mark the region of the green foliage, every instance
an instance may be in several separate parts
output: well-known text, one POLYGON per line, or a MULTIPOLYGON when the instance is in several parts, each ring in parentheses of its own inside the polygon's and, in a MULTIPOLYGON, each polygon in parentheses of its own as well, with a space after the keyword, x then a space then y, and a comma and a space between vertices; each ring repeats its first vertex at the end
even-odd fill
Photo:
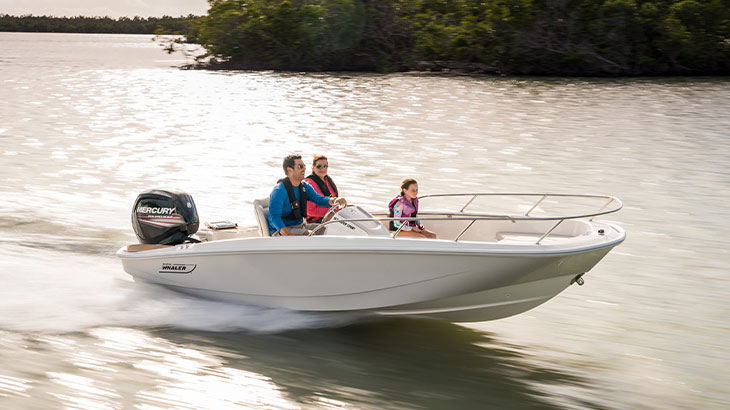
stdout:
POLYGON ((349 50, 360 41, 365 23, 365 8, 362 2, 354 0, 302 1, 228 0, 211 2, 209 14, 201 20, 198 42, 206 47, 211 54, 221 59, 228 60, 253 68, 268 68, 298 70, 313 70, 325 68, 328 61, 337 61, 343 50, 349 50))
POLYGON ((13 32, 52 32, 85 33, 141 34, 178 34, 185 35, 189 38, 194 39, 196 34, 196 16, 192 15, 177 17, 168 16, 143 18, 138 16, 132 18, 122 17, 115 19, 108 17, 59 17, 26 15, 22 16, 15 16, 0 14, 0 31, 13 32))
MULTIPOLYGON (((363 70, 383 72, 414 69, 453 69, 475 72, 550 75, 652 75, 675 74, 730 74, 730 0, 209 0, 210 8, 206 16, 161 20, 144 19, 72 18, 64 22, 91 32, 105 28, 152 24, 141 30, 184 33, 189 41, 203 45, 217 62, 233 68, 299 70, 363 70)), ((45 18, 0 16, 0 30, 17 30, 21 22, 26 31, 55 31, 53 19, 45 18)))

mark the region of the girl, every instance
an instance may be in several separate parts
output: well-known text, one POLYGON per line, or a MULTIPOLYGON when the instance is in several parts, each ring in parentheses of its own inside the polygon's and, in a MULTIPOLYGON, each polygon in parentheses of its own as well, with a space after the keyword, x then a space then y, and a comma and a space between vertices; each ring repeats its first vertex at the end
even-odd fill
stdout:
MULTIPOLYGON (((417 217, 418 207, 418 185, 416 179, 408 178, 403 181, 401 185, 401 193, 389 202, 390 217, 417 217)), ((420 220, 396 220, 390 222, 390 231, 396 231, 404 224, 397 237, 410 237, 436 239, 436 234, 423 227, 420 220)))

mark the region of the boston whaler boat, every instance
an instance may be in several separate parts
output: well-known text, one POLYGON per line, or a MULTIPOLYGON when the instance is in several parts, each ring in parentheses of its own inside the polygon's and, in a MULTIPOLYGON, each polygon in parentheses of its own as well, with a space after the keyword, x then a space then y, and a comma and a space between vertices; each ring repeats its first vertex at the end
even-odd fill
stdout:
POLYGON ((424 317, 460 322, 493 320, 519 314, 546 302, 573 283, 583 284, 582 276, 625 239, 625 231, 615 224, 595 221, 595 217, 619 211, 623 205, 617 198, 602 195, 483 193, 428 195, 420 197, 419 218, 439 239, 395 238, 386 225, 395 218, 370 213, 359 206, 333 207, 320 228, 322 235, 270 237, 267 220, 268 198, 253 202, 259 226, 248 228, 215 225, 198 231, 198 216, 192 197, 184 193, 153 190, 139 195, 132 213, 133 225, 141 244, 125 246, 117 252, 126 272, 136 280, 158 284, 189 294, 217 300, 304 311, 335 312, 357 312, 369 314, 424 317), (512 202, 521 212, 498 214, 467 211, 476 202, 512 202), (546 205, 554 204, 562 206, 575 202, 581 206, 592 200, 591 211, 550 215, 546 213, 546 205), (437 210, 425 204, 459 203, 451 210, 437 210))

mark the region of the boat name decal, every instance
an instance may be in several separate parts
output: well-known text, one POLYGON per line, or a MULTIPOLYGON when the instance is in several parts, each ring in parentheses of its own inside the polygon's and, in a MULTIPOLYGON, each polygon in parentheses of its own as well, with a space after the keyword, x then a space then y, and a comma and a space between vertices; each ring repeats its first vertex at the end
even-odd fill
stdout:
POLYGON ((172 215, 174 213, 175 209, 176 208, 165 208, 155 207, 141 206, 137 208, 137 213, 154 214, 172 215))
POLYGON ((352 230, 356 230, 356 227, 346 222, 341 222, 342 224, 352 230))
POLYGON ((186 274, 190 273, 196 268, 197 264, 187 264, 167 263, 163 263, 159 273, 167 273, 186 274))

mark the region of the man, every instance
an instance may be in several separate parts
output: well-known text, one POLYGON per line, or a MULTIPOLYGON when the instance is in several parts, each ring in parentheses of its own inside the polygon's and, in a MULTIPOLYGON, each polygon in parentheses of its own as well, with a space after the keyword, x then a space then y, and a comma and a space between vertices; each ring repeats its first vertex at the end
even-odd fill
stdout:
POLYGON ((320 195, 308 184, 304 182, 306 166, 300 155, 288 155, 283 162, 283 167, 286 177, 280 180, 270 195, 268 218, 269 229, 272 236, 308 235, 311 229, 315 229, 319 224, 305 224, 304 220, 307 215, 307 201, 313 202, 319 206, 333 206, 336 202, 346 207, 347 201, 343 198, 330 198, 320 195))

